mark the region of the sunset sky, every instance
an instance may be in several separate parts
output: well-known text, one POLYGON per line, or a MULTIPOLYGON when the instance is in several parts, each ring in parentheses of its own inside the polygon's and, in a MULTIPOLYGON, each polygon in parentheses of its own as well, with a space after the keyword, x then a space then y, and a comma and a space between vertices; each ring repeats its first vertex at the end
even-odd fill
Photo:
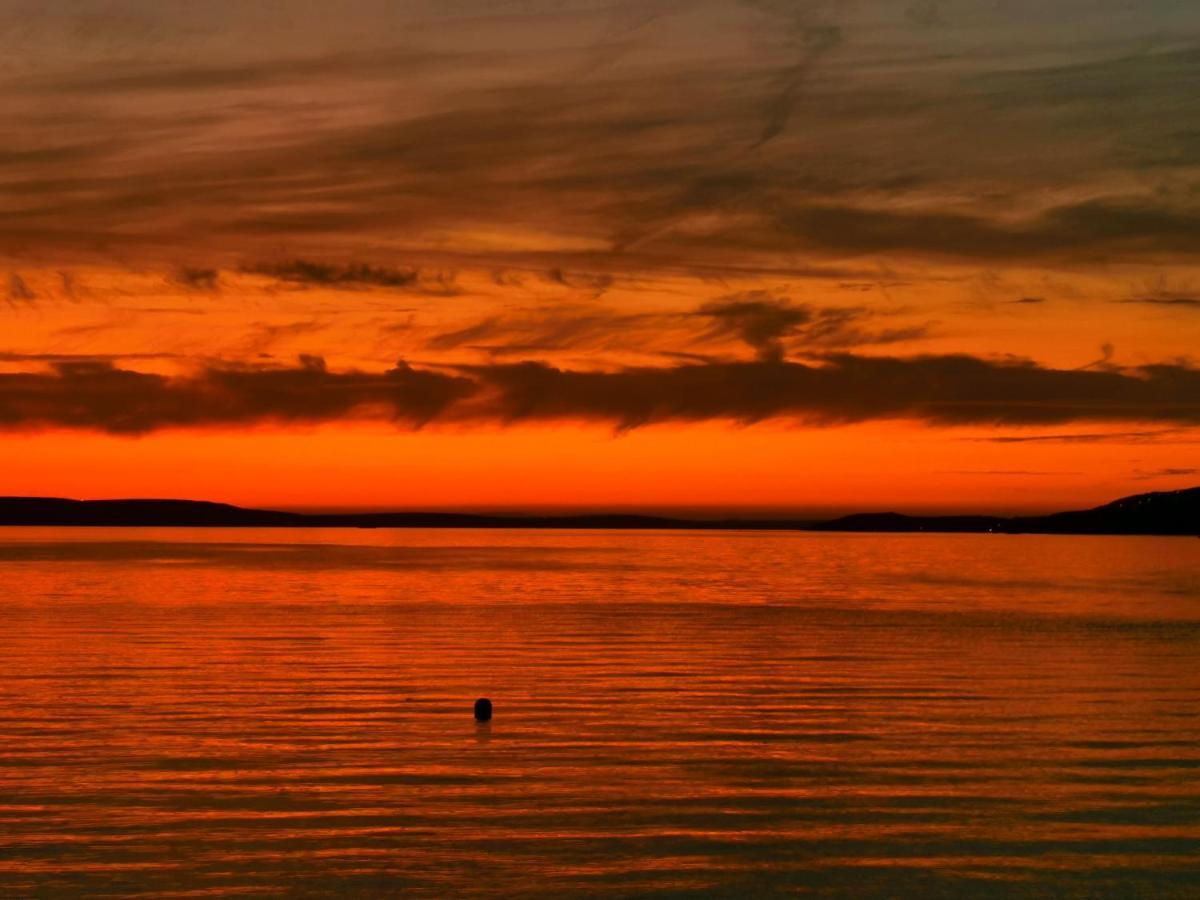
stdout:
POLYGON ((862 509, 1020 511, 1091 505, 1125 494, 1200 484, 1200 4, 1192 0, 595 0, 209 0, 0 0, 0 461, 0 494, 94 497, 171 496, 290 508, 386 508, 743 510, 816 513, 862 509))

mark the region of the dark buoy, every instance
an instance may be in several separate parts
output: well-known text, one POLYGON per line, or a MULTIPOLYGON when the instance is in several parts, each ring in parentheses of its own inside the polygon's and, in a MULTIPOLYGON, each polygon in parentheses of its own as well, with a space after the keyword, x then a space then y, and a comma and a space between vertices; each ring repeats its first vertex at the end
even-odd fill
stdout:
POLYGON ((480 698, 475 701, 474 708, 474 716, 477 721, 482 722, 487 722, 492 718, 493 708, 490 700, 486 698, 480 698))

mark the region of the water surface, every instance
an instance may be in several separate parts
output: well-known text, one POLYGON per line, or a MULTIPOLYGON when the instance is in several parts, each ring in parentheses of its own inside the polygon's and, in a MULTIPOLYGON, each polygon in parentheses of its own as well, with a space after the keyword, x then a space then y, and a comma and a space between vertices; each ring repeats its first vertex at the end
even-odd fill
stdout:
POLYGON ((1200 540, 1179 538, 618 532, 118 529, 0 529, 0 895, 17 896, 260 894, 470 896, 589 895, 750 896, 1194 897, 1200 895, 1200 540), (497 718, 479 727, 470 712, 476 696, 493 699, 497 718))

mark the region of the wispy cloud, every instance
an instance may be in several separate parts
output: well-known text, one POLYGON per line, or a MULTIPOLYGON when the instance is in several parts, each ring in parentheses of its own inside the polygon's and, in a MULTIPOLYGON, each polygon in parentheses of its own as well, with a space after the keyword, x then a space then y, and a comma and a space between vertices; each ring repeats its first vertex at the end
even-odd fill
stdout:
POLYGON ((256 355, 264 353, 280 341, 320 333, 329 327, 327 323, 314 320, 302 320, 280 323, 255 322, 251 325, 248 334, 239 347, 243 355, 256 355))
POLYGON ((1200 475, 1200 469, 1196 468, 1191 468, 1169 467, 1151 471, 1140 472, 1134 477, 1140 480, 1155 480, 1163 478, 1190 477, 1191 476, 1200 475))
POLYGON ((1186 297, 1139 297, 1120 299, 1112 302, 1127 304, 1133 304, 1175 307, 1200 310, 1200 298, 1186 297))
POLYGON ((51 352, 39 353, 6 352, 0 352, 0 362, 21 363, 41 363, 62 364, 89 363, 108 365, 118 362, 158 360, 177 360, 185 358, 178 354, 161 352, 135 353, 98 353, 94 354, 56 353, 51 352))
MULTIPOLYGON (((1200 144, 1186 128, 1200 61, 1186 9, 1157 1, 1118 20, 1084 0, 1065 0, 1050 11, 1019 3, 905 16, 881 0, 849 6, 829 0, 742 0, 738 3, 625 5, 614 26, 611 9, 545 3, 540 28, 518 27, 491 4, 468 0, 451 15, 415 8, 355 7, 344 30, 297 11, 246 18, 224 2, 188 15, 209 21, 209 30, 170 27, 179 14, 164 12, 155 39, 135 37, 106 55, 64 53, 75 16, 69 9, 40 12, 41 31, 61 34, 49 49, 6 48, 21 60, 0 81, 8 124, 0 160, 0 248, 163 257, 189 246, 228 256, 343 253, 348 246, 394 246, 508 262, 530 245, 496 239, 509 233, 545 241, 548 266, 566 268, 581 246, 606 253, 613 269, 664 266, 741 267, 862 255, 1060 262, 1185 259, 1200 251, 1200 211, 1191 192, 1168 189, 1200 165, 1200 144), (478 41, 478 21, 503 40, 478 41), (612 55, 635 37, 642 52, 612 55)), ((273 276, 289 282, 403 287, 407 271, 304 261, 276 264, 273 276)))
POLYGON ((595 304, 560 304, 551 308, 504 312, 434 336, 427 343, 427 349, 441 351, 466 348, 504 355, 570 350, 617 351, 668 354, 750 348, 762 360, 780 360, 789 354, 916 341, 930 335, 930 324, 888 327, 877 324, 890 313, 861 307, 828 307, 794 302, 784 296, 760 290, 727 295, 688 311, 624 312, 595 304))
POLYGON ((1164 438, 1181 433, 1179 428, 1129 431, 1078 432, 1072 433, 1024 435, 1004 434, 970 438, 974 441, 1002 444, 1044 443, 1061 444, 1083 444, 1116 442, 1123 443, 1134 443, 1157 442, 1164 438))
POLYGON ((783 133, 791 119, 807 77, 811 70, 822 57, 836 48, 844 41, 843 29, 832 18, 835 4, 813 0, 740 0, 743 4, 765 15, 765 38, 776 45, 773 49, 785 59, 784 64, 771 76, 769 93, 764 108, 764 119, 761 132, 749 149, 755 150, 783 133))

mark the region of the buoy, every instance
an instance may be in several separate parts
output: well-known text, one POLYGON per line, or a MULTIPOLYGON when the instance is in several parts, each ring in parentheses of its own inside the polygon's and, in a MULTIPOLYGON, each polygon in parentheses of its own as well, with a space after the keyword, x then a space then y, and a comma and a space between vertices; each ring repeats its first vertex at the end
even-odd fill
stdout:
POLYGON ((480 722, 488 722, 492 717, 493 710, 491 701, 486 698, 480 698, 475 701, 474 708, 474 715, 476 720, 480 722))

